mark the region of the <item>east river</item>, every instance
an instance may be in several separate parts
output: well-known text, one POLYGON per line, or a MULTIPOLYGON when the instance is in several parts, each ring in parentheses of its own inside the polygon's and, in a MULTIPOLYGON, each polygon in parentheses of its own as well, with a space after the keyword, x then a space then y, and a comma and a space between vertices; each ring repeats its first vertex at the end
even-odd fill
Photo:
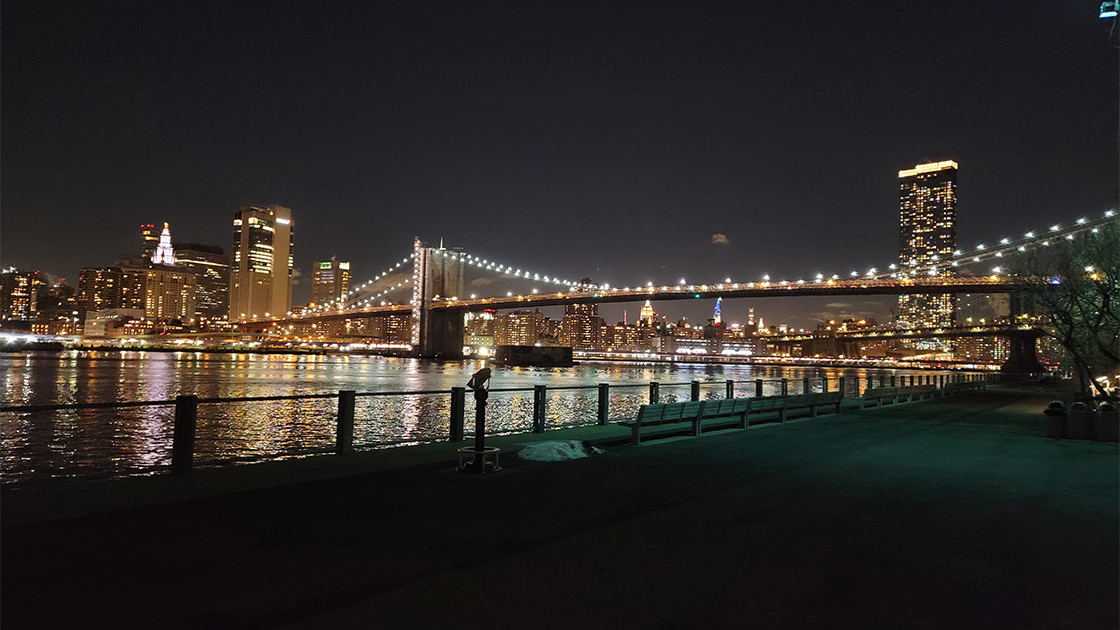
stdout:
MULTIPOLYGON (((66 351, 59 353, 0 353, 0 404, 8 406, 172 400, 178 394, 193 394, 203 398, 336 394, 340 389, 361 392, 441 391, 464 385, 481 362, 445 363, 372 356, 66 351)), ((0 412, 0 477, 5 484, 35 482, 64 477, 103 477, 154 473, 170 466, 174 407, 164 406, 0 412)), ((928 371, 673 363, 634 364, 586 362, 568 369, 496 368, 491 386, 495 389, 611 384, 610 419, 633 419, 639 406, 648 402, 650 380, 661 383, 661 402, 688 399, 690 380, 703 381, 702 397, 724 397, 726 381, 766 380, 764 394, 778 394, 781 377, 790 379, 790 393, 800 393, 803 378, 810 378, 813 391, 820 391, 824 377, 834 389, 840 376, 861 379, 932 373, 928 371)), ((202 466, 299 456, 329 450, 334 445, 337 400, 323 399, 199 404, 195 463, 202 466)), ((443 394, 359 396, 355 416, 355 444, 360 448, 375 448, 447 438, 451 395, 443 394)), ((504 433, 530 430, 532 422, 533 391, 491 393, 487 416, 487 432, 504 433)), ((594 423, 598 403, 595 388, 549 391, 546 420, 549 427, 594 423)), ((467 432, 472 431, 475 405, 468 393, 466 405, 467 432)), ((754 395, 754 383, 736 383, 736 395, 754 395)))

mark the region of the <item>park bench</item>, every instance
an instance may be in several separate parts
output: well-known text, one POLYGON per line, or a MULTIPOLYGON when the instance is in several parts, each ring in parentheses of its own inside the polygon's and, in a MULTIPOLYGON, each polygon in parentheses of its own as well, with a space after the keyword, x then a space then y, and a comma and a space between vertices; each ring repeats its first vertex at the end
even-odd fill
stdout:
POLYGON ((927 397, 933 398, 937 392, 937 387, 932 384, 893 388, 876 388, 865 390, 864 394, 859 398, 860 404, 860 409, 865 409, 871 402, 880 407, 887 401, 896 404, 903 401, 910 402, 916 399, 921 401, 927 397))
MULTIPOLYGON (((631 443, 637 445, 641 443, 643 428, 662 426, 670 424, 691 423, 691 435, 701 436, 704 420, 739 417, 739 428, 748 428, 750 414, 776 411, 779 415, 778 420, 784 422, 790 410, 809 409, 812 417, 816 417, 818 407, 828 406, 839 412, 841 393, 837 391, 828 393, 787 396, 740 398, 647 405, 642 406, 635 421, 620 423, 632 429, 631 443)), ((662 432, 666 434, 685 434, 684 430, 662 432)))

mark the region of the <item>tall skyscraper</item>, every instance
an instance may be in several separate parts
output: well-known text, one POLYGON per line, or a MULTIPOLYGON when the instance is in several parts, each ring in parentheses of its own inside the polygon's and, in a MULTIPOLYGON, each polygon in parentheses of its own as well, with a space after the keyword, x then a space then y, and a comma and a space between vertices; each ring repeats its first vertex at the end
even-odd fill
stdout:
POLYGON ((291 209, 276 204, 265 208, 246 206, 234 215, 234 241, 230 288, 230 321, 285 314, 291 308, 293 253, 291 209))
POLYGON ((313 269, 312 302, 317 305, 329 304, 343 297, 350 289, 350 263, 337 261, 333 256, 330 261, 319 261, 315 262, 313 269))
MULTIPOLYGON (((901 272, 911 275, 951 276, 951 268, 948 264, 938 265, 939 259, 948 260, 956 248, 956 184, 958 165, 952 160, 917 165, 915 168, 899 171, 900 185, 900 242, 899 267, 901 272)), ((918 294, 900 296, 898 323, 903 328, 920 328, 952 325, 953 319, 954 295, 940 295, 918 294)))
POLYGON ((221 247, 197 243, 179 243, 174 245, 177 265, 181 269, 194 273, 197 277, 197 293, 195 303, 196 315, 209 321, 225 318, 229 312, 229 303, 230 260, 221 247))
POLYGON ((171 244, 171 238, 169 228, 169 224, 165 222, 155 250, 151 257, 152 264, 171 266, 175 266, 176 262, 175 254, 171 244))
POLYGON ((565 307, 565 314, 561 321, 560 342, 564 345, 577 349, 594 349, 600 347, 604 321, 602 317, 598 315, 598 304, 593 303, 589 304, 570 304, 565 307))

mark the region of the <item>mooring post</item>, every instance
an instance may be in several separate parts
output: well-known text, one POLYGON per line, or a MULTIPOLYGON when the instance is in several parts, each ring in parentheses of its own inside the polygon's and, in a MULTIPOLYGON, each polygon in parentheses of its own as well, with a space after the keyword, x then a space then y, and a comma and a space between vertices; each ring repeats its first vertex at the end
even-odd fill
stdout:
POLYGON ((189 473, 193 467, 194 447, 197 423, 197 413, 198 397, 193 395, 180 395, 176 397, 172 454, 172 474, 182 474, 189 473))
POLYGON ((609 383, 598 383, 598 425, 602 426, 606 425, 609 414, 609 383))
POLYGON ((649 383, 649 404, 658 404, 659 400, 659 383, 655 381, 649 383))
POLYGON ((731 399, 735 397, 734 392, 734 380, 726 380, 726 387, 725 398, 731 399))
POLYGON ((336 436, 336 446, 335 453, 339 455, 349 454, 353 452, 353 434, 356 392, 352 390, 341 390, 338 394, 338 402, 336 436))
POLYGON ((700 401, 700 382, 695 380, 691 382, 690 395, 691 393, 691 401, 700 401))
POLYGON ((449 424, 449 438, 451 442, 462 442, 464 438, 465 395, 466 387, 452 387, 449 424))
POLYGON ((546 404, 546 399, 547 393, 545 385, 534 385, 533 433, 543 433, 545 430, 546 404))

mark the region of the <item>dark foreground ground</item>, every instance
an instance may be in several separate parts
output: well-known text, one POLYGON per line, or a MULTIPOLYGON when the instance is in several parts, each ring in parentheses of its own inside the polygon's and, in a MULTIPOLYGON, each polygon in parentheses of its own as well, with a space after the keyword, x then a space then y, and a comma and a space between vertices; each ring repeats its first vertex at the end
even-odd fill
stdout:
POLYGON ((1042 399, 991 390, 986 394, 831 416, 774 426, 611 449, 592 459, 540 464, 507 458, 504 472, 483 478, 460 476, 447 462, 419 463, 372 473, 32 523, 22 501, 7 502, 0 544, 0 620, 4 628, 488 628, 1117 628, 1120 603, 1117 445, 1040 438, 1042 399))

